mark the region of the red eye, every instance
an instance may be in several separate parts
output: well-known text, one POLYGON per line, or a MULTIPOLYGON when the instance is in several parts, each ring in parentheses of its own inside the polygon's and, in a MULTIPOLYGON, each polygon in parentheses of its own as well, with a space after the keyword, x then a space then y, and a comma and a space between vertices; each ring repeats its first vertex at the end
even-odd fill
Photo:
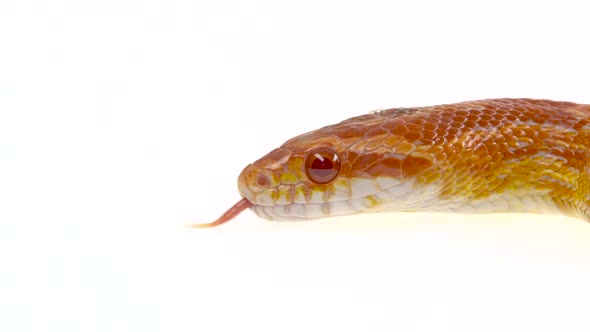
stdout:
POLYGON ((325 184, 330 182, 338 176, 341 168, 341 162, 337 153, 332 149, 325 147, 321 147, 312 151, 307 156, 305 162, 305 170, 308 178, 312 181, 319 184, 325 184))

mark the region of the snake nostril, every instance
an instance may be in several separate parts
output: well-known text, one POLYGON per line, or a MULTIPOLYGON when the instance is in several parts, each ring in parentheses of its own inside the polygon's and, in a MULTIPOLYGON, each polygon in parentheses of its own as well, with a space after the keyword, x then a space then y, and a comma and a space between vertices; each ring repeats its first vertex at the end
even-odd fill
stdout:
POLYGON ((256 180, 256 184, 261 187, 266 187, 270 186, 270 179, 267 175, 260 173, 257 176, 256 180))

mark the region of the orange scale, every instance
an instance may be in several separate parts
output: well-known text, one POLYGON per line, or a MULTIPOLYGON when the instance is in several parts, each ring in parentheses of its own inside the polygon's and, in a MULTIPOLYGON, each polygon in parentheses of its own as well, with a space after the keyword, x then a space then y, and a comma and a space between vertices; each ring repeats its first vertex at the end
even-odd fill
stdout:
POLYGON ((521 148, 523 149, 518 149, 514 150, 514 153, 515 157, 519 159, 527 155, 527 151, 526 148, 521 148))
POLYGON ((384 143, 385 139, 383 138, 377 138, 369 140, 369 144, 366 147, 365 151, 373 151, 378 149, 384 146, 384 143))
POLYGON ((506 122, 505 115, 501 115, 497 114, 490 120, 490 122, 499 123, 503 125, 505 125, 504 121, 505 123, 505 120, 506 122))
POLYGON ((447 130, 447 134, 450 136, 457 136, 460 132, 460 128, 454 127, 452 127, 447 130))
POLYGON ((426 129, 422 131, 422 137, 427 140, 431 140, 435 138, 436 137, 436 133, 432 130, 431 130, 426 129))
POLYGON ((489 155, 489 152, 490 151, 486 151, 488 154, 484 155, 481 156, 482 161, 483 165, 482 170, 486 171, 487 172, 486 175, 493 168, 491 163, 493 159, 491 155, 489 155))
POLYGON ((552 116, 551 114, 547 112, 547 113, 536 112, 536 116, 545 120, 548 120, 552 116))
POLYGON ((570 150, 564 150, 562 151, 558 149, 552 149, 551 152, 552 154, 566 158, 568 160, 573 160, 574 156, 574 152, 570 150))
POLYGON ((481 120, 485 120, 488 121, 493 119, 492 115, 488 114, 482 114, 480 117, 481 120))
POLYGON ((409 154, 415 150, 415 145, 412 144, 408 142, 403 141, 399 143, 393 148, 393 152, 396 153, 405 155, 409 154))
POLYGON ((415 117, 410 119, 407 121, 409 124, 412 124, 420 126, 424 125, 426 122, 426 120, 422 118, 419 118, 415 117))
POLYGON ((486 120, 479 120, 477 123, 478 126, 484 128, 486 128, 490 126, 490 122, 486 120))
POLYGON ((391 133, 395 135, 403 136, 405 134, 409 131, 407 127, 404 125, 399 125, 391 130, 391 133))
POLYGON ((529 155, 533 156, 534 155, 538 153, 539 151, 539 149, 535 146, 528 146, 526 149, 529 155))
POLYGON ((453 127, 461 129, 465 127, 465 123, 463 122, 457 121, 453 121, 450 125, 453 127))
POLYGON ((443 136, 438 136, 434 138, 434 143, 437 145, 442 145, 446 144, 447 140, 447 138, 443 136))
POLYGON ((454 122, 465 123, 466 120, 467 122, 467 120, 466 116, 456 116, 453 118, 454 122))
POLYGON ((465 135, 460 139, 461 147, 464 149, 471 149, 479 142, 477 141, 482 139, 478 136, 471 137, 466 135, 465 135))
POLYGON ((476 121, 470 120, 466 120, 463 124, 465 128, 469 128, 470 129, 476 127, 477 125, 476 121))
POLYGON ((455 156, 455 155, 457 152, 457 147, 453 145, 449 144, 445 144, 443 148, 444 148, 444 153, 445 153, 450 156, 455 156))
POLYGON ((515 127, 503 127, 500 131, 503 136, 505 137, 509 137, 513 135, 513 131, 515 127))
POLYGON ((507 150, 501 153, 503 161, 504 160, 510 160, 514 159, 515 155, 515 153, 507 150))
POLYGON ((537 136, 539 140, 543 140, 549 138, 551 136, 550 133, 549 133, 545 131, 539 131, 538 133, 537 131, 537 136))
POLYGON ((511 122, 517 121, 518 119, 518 117, 514 114, 511 113, 506 115, 506 119, 511 122))
POLYGON ((441 114, 441 112, 433 112, 429 114, 428 113, 428 118, 433 120, 438 121, 442 118, 444 117, 441 114))
POLYGON ((536 110, 535 110, 528 109, 523 111, 523 115, 531 119, 534 119, 538 117, 539 112, 536 110))
POLYGON ((526 133, 521 126, 517 128, 513 129, 513 135, 518 138, 519 137, 526 137, 526 133))
POLYGON ((481 156, 487 154, 488 152, 487 146, 485 144, 479 143, 481 144, 477 144, 473 150, 473 154, 481 156))
POLYGON ((425 148, 423 149, 427 149, 431 146, 435 144, 434 140, 432 139, 428 139, 423 137, 420 139, 421 145, 419 146, 425 148))
POLYGON ((341 130, 337 131, 333 133, 342 139, 347 139, 351 138, 364 137, 366 133, 366 126, 362 126, 358 125, 360 126, 351 126, 341 130))
POLYGON ((534 143, 534 139, 525 134, 517 138, 518 141, 529 145, 534 143))
POLYGON ((404 159, 402 161, 402 170, 405 177, 413 176, 421 173, 428 168, 432 166, 432 161, 422 157, 417 157, 409 155, 404 159))
POLYGON ((367 147, 370 142, 370 140, 361 140, 351 145, 348 149, 350 151, 356 151, 361 152, 361 153, 365 151, 367 147))
POLYGON ((575 151, 574 154, 574 160, 579 161, 585 160, 586 157, 587 159, 587 153, 585 150, 584 152, 580 151, 575 151))
POLYGON ((502 164, 504 163, 504 159, 503 161, 504 155, 501 153, 497 153, 491 156, 491 163, 495 165, 502 164))
POLYGON ((443 147, 439 145, 434 145, 430 147, 428 151, 430 153, 438 156, 440 155, 444 155, 445 151, 444 152, 444 147, 443 147))
POLYGON ((588 125, 589 121, 585 119, 583 119, 574 124, 573 129, 577 130, 581 130, 583 127, 588 125))
POLYGON ((496 118, 500 117, 504 117, 507 113, 508 115, 508 111, 502 108, 500 109, 496 109, 492 112, 489 112, 494 114, 496 118))
POLYGON ((491 123, 489 124, 495 127, 495 128, 499 128, 502 127, 503 124, 502 123, 500 120, 493 119, 489 121, 491 123))
POLYGON ((433 122, 425 122, 422 127, 426 130, 434 131, 439 127, 433 122))
POLYGON ((528 116, 524 115, 523 114, 520 118, 520 122, 521 121, 526 123, 533 122, 532 118, 528 116))
POLYGON ((373 127, 366 132, 364 136, 373 138, 375 137, 384 136, 389 134, 389 130, 387 130, 381 127, 373 127))
POLYGON ((375 177, 380 176, 387 176, 392 177, 398 179, 403 179, 402 164, 401 160, 394 158, 386 158, 377 163, 370 166, 365 170, 367 174, 375 177))
POLYGON ((363 152, 362 152, 350 150, 349 151, 345 153, 344 160, 345 160, 353 165, 355 164, 358 159, 359 159, 363 152))
POLYGON ((487 142, 486 146, 489 155, 493 155, 497 153, 499 150, 499 148, 497 144, 498 143, 492 142, 488 143, 487 142))
POLYGON ((527 128, 523 128, 523 130, 525 134, 525 136, 532 139, 537 137, 537 133, 540 131, 536 128, 529 127, 527 128))
POLYGON ((405 134, 404 137, 407 141, 411 142, 415 142, 422 139, 423 136, 421 132, 417 131, 412 131, 410 132, 405 134))
POLYGON ((419 132, 421 129, 421 127, 415 124, 408 123, 406 126, 409 132, 419 132))
POLYGON ((507 143, 505 142, 498 142, 497 144, 500 152, 503 153, 509 150, 509 147, 507 143))
POLYGON ((451 110, 447 111, 444 111, 440 113, 441 116, 445 118, 451 118, 455 117, 455 112, 451 110))
POLYGON ((453 119, 449 117, 442 117, 444 118, 440 118, 439 122, 442 124, 448 124, 454 121, 453 120, 453 119))
POLYGON ((347 161, 346 161, 341 164, 341 168, 339 176, 341 176, 348 177, 350 174, 352 166, 351 162, 347 161))
POLYGON ((363 171, 369 167, 373 165, 379 163, 377 162, 383 157, 376 153, 369 153, 359 156, 353 164, 352 166, 353 172, 352 170, 352 175, 354 176, 356 172, 363 171))
POLYGON ((386 139, 384 141, 384 145, 390 147, 392 147, 399 143, 403 138, 401 136, 393 135, 388 135, 386 139))
POLYGON ((437 137, 444 137, 447 135, 448 131, 448 125, 444 124, 441 124, 436 130, 437 137))
POLYGON ((516 149, 520 148, 520 144, 519 146, 518 142, 515 137, 509 137, 507 141, 508 147, 512 149, 516 149))
POLYGON ((518 113, 516 114, 522 115, 527 109, 523 107, 514 107, 512 110, 513 113, 518 113))
POLYGON ((386 119, 382 124, 381 127, 386 129, 389 130, 390 130, 406 123, 406 121, 402 118, 397 117, 397 118, 390 119, 386 119))
POLYGON ((479 120, 479 115, 471 113, 466 117, 467 119, 467 121, 477 122, 475 121, 479 120))

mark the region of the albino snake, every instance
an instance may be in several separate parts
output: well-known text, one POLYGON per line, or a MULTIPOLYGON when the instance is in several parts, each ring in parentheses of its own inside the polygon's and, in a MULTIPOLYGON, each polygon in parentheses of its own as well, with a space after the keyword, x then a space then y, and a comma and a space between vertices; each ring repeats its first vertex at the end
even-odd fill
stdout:
POLYGON ((301 220, 370 212, 399 211, 474 213, 512 212, 559 213, 590 221, 590 105, 531 99, 491 99, 428 107, 387 109, 356 117, 293 138, 244 169, 237 180, 242 199, 221 217, 212 223, 190 225, 194 227, 212 227, 228 221, 248 207, 259 216, 271 220, 301 220))

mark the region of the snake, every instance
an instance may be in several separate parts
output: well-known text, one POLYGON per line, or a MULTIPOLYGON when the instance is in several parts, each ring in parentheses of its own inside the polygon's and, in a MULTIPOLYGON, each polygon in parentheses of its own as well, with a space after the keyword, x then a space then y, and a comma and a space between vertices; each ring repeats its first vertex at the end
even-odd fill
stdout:
POLYGON ((378 110, 296 136, 243 169, 238 178, 238 189, 242 198, 216 221, 190 225, 193 227, 212 227, 225 223, 247 209, 268 220, 305 220, 365 213, 392 212, 501 213, 528 213, 559 214, 590 221, 590 105, 570 102, 523 98, 502 98, 470 101, 422 107, 407 107, 378 110))

